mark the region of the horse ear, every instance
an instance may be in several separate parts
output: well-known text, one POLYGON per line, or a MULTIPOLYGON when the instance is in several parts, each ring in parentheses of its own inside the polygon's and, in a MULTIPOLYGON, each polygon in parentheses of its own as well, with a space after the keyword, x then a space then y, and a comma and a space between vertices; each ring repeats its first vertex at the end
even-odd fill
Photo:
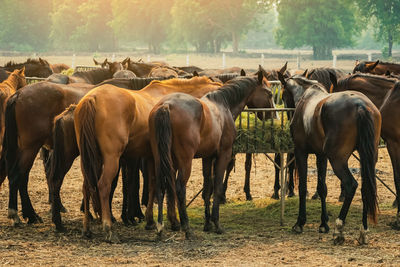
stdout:
POLYGON ((246 71, 245 73, 244 69, 241 69, 240 74, 240 76, 246 76, 246 71))
POLYGON ((193 72, 193 76, 195 77, 199 77, 199 75, 197 71, 195 69, 193 72))
POLYGON ((128 60, 131 58, 127 57, 120 63, 123 65, 125 65, 128 61, 128 60))
POLYGON ((6 71, 7 75, 9 75, 13 72, 8 71, 6 71))
POLYGON ((355 61, 355 66, 357 66, 360 62, 358 59, 355 61))
POLYGON ((258 81, 261 85, 262 84, 264 76, 262 71, 258 71, 257 76, 258 74, 258 81))
POLYGON ((332 93, 332 92, 337 90, 335 90, 337 87, 337 79, 336 75, 331 72, 329 72, 330 82, 331 80, 332 86, 330 89, 330 93, 332 93))
POLYGON ((98 63, 93 57, 94 64, 96 65, 100 65, 99 61, 98 63))
POLYGON ((43 65, 48 65, 47 61, 46 61, 39 57, 39 62, 43 65))
POLYGON ((385 73, 385 76, 390 77, 391 74, 389 70, 388 69, 385 73))
POLYGON ((288 62, 286 61, 285 65, 278 71, 283 74, 284 74, 287 69, 288 62))
POLYGON ((302 75, 302 76, 307 78, 308 73, 308 69, 306 69, 302 75))
POLYGON ((19 70, 19 74, 21 75, 25 75, 25 66, 23 66, 22 69, 19 70))
POLYGON ((278 72, 278 77, 283 87, 287 86, 286 85, 286 81, 282 73, 278 72))
POLYGON ((379 63, 379 60, 377 60, 373 65, 368 67, 368 68, 371 72, 379 63))

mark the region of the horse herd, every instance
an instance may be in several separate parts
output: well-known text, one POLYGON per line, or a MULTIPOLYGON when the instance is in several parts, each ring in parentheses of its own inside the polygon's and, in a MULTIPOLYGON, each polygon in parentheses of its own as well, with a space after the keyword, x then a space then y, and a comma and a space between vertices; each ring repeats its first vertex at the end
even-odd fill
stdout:
MULTIPOLYGON (((123 202, 121 218, 127 224, 137 224, 136 219, 146 219, 146 229, 156 229, 159 236, 163 234, 163 198, 167 196, 167 217, 173 231, 182 229, 188 239, 194 238, 186 210, 186 186, 190 176, 193 158, 202 158, 203 172, 203 197, 205 208, 204 231, 224 232, 219 220, 219 205, 224 202, 227 178, 224 186, 223 180, 225 172, 229 173, 233 164, 232 147, 236 136, 235 121, 245 106, 252 108, 275 108, 269 81, 280 80, 283 89, 282 98, 286 107, 295 109, 294 114, 288 114, 291 120, 290 129, 294 144, 295 164, 290 164, 289 195, 293 197, 293 169, 297 166, 299 179, 299 215, 293 231, 300 234, 306 222, 307 154, 316 154, 318 177, 317 193, 322 206, 320 232, 329 233, 326 199, 327 191, 325 180, 328 160, 341 182, 343 204, 339 215, 335 222, 334 244, 344 243, 344 226, 347 213, 358 185, 348 168, 348 159, 355 149, 359 152, 361 165, 362 225, 358 239, 360 244, 367 244, 368 217, 374 223, 377 219, 377 199, 375 173, 378 144, 381 136, 385 141, 392 161, 396 191, 400 193, 400 129, 396 121, 399 115, 400 85, 397 79, 400 72, 400 65, 380 62, 357 62, 352 74, 346 75, 343 71, 332 68, 320 68, 302 71, 287 71, 287 62, 280 70, 267 70, 259 66, 258 71, 245 71, 239 68, 223 70, 203 70, 197 67, 173 67, 164 62, 145 63, 127 58, 121 62, 95 62, 100 68, 67 76, 56 72, 56 68, 41 58, 20 64, 10 62, 0 69, 0 79, 4 80, 0 85, 0 136, 1 140, 0 185, 8 176, 9 184, 8 217, 14 225, 19 224, 17 197, 19 192, 23 217, 29 223, 43 222, 32 206, 27 190, 29 174, 36 156, 41 150, 49 191, 53 223, 58 231, 65 231, 60 214, 66 211, 61 202, 60 191, 63 179, 79 154, 83 176, 83 197, 81 209, 84 213, 83 235, 90 238, 90 202, 94 211, 101 219, 107 242, 118 239, 112 231, 112 223, 115 219, 112 213, 111 202, 121 169, 123 184, 123 202), (46 81, 27 85, 24 76, 47 77, 46 81), (143 174, 143 196, 139 197, 139 169, 143 174), (153 205, 156 201, 158 205, 157 223, 153 217, 153 205), (146 206, 145 216, 141 210, 141 204, 146 206), (176 212, 176 205, 179 213, 179 221, 176 212)), ((398 211, 393 227, 400 229, 400 201, 397 197, 398 211)), ((246 197, 250 199, 249 175, 246 175, 246 197)), ((276 118, 274 112, 264 113, 260 119, 276 118)), ((275 182, 273 197, 278 198, 279 182, 275 182)), ((67 65, 59 64, 58 69, 68 69, 67 65)))

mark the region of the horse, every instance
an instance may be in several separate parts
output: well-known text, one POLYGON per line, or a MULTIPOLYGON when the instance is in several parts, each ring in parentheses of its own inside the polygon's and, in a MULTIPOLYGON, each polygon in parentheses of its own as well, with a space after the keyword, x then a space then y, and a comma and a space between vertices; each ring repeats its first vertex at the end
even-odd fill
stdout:
POLYGON ((222 184, 223 176, 228 164, 232 157, 232 148, 236 135, 235 120, 246 105, 250 107, 273 107, 272 93, 268 87, 268 82, 260 71, 256 77, 238 77, 226 83, 218 90, 207 94, 201 98, 197 99, 186 94, 177 93, 166 96, 154 107, 149 116, 149 122, 150 142, 155 164, 156 184, 156 190, 158 205, 157 233, 161 236, 163 228, 163 199, 165 190, 167 190, 169 214, 175 207, 175 195, 177 195, 181 227, 185 232, 186 238, 191 239, 193 235, 190 230, 186 207, 186 185, 191 173, 192 158, 203 158, 203 168, 204 184, 203 197, 205 205, 205 221, 204 230, 209 232, 212 228, 210 218, 216 227, 216 232, 220 234, 223 230, 219 223, 219 201, 222 195, 222 184), (209 210, 210 206, 211 188, 213 188, 214 194, 213 208, 211 218, 209 210), (211 178, 212 166, 214 166, 214 186, 211 185, 211 178), (179 173, 175 180, 175 172, 179 173))
POLYGON ((372 61, 362 61, 360 62, 356 61, 356 65, 354 69, 353 70, 353 75, 357 72, 374 74, 379 75, 384 75, 387 71, 392 72, 397 75, 400 74, 400 64, 393 63, 389 62, 382 62, 378 60, 376 62, 372 61))
POLYGON ((40 148, 44 146, 49 149, 52 147, 52 134, 54 117, 62 112, 71 104, 76 103, 90 90, 95 86, 87 84, 61 85, 47 82, 40 82, 25 86, 23 90, 19 90, 8 99, 5 114, 5 129, 2 152, 4 155, 7 163, 6 167, 10 185, 9 190, 9 205, 8 216, 13 222, 13 224, 19 224, 20 220, 17 211, 17 191, 20 191, 23 218, 28 218, 28 223, 32 223, 41 222, 42 220, 34 210, 28 195, 27 186, 30 170, 40 148))
MULTIPOLYGON (((94 89, 79 102, 74 113, 74 123, 77 142, 81 157, 81 166, 84 178, 83 193, 84 191, 85 214, 83 222, 83 234, 90 237, 88 206, 88 202, 91 197, 97 208, 96 212, 101 213, 102 222, 107 241, 112 241, 113 237, 111 229, 112 225, 109 208, 109 202, 104 200, 109 196, 111 183, 118 169, 118 161, 122 157, 129 162, 143 158, 148 158, 149 183, 152 183, 154 179, 150 148, 148 136, 148 115, 155 104, 165 95, 174 92, 183 92, 191 94, 196 97, 200 97, 209 92, 218 89, 222 84, 213 82, 205 77, 195 77, 189 80, 181 79, 175 79, 163 81, 154 81, 148 86, 139 91, 130 91, 118 88, 110 89, 110 85, 103 85, 94 89)), ((154 193, 150 190, 148 203, 146 211, 147 228, 154 227, 152 208, 154 200, 154 193)), ((177 226, 176 214, 172 215, 177 226)))
MULTIPOLYGON (((396 82, 393 87, 387 94, 383 103, 380 107, 380 110, 382 118, 382 129, 381 136, 385 141, 387 145, 387 149, 389 153, 392 163, 396 191, 398 196, 400 192, 400 170, 399 166, 400 162, 400 146, 399 142, 400 138, 400 131, 398 123, 396 123, 399 117, 400 113, 399 105, 400 103, 400 82, 396 82)), ((391 224, 394 229, 399 230, 400 228, 400 201, 398 197, 396 199, 398 209, 397 211, 396 220, 391 224)))
POLYGON ((126 69, 132 71, 138 77, 148 77, 152 69, 159 66, 159 64, 148 63, 140 62, 135 62, 130 60, 130 58, 128 58, 125 63, 126 69))
MULTIPOLYGON (((357 73, 341 79, 332 87, 331 92, 337 92, 349 90, 359 91, 365 95, 374 103, 376 107, 381 108, 388 93, 394 86, 398 79, 389 78, 379 75, 357 73)), ((390 141, 386 143, 388 152, 392 162, 394 177, 394 182, 396 186, 396 190, 397 194, 400 194, 399 185, 400 187, 400 179, 396 169, 399 164, 399 156, 397 156, 398 151, 400 151, 399 143, 390 141)), ((381 114, 383 119, 386 123, 382 125, 382 132, 386 133, 392 129, 392 126, 387 122, 391 120, 393 124, 397 124, 393 116, 389 116, 389 118, 384 118, 391 114, 387 112, 385 114, 381 114)), ((397 197, 392 206, 398 206, 399 200, 397 197)), ((395 228, 400 228, 400 223, 396 221, 395 224, 399 226, 395 228)), ((392 113, 396 114, 395 109, 392 113)), ((400 212, 399 207, 397 212, 400 212)))
POLYGON ((335 173, 344 185, 345 199, 338 217, 335 222, 334 239, 334 244, 342 244, 344 240, 344 225, 347 214, 358 184, 348 169, 348 160, 354 150, 358 150, 361 161, 361 189, 363 206, 362 223, 358 240, 359 244, 367 244, 366 233, 368 229, 368 218, 375 223, 377 219, 377 203, 375 169, 377 157, 381 126, 381 115, 375 105, 364 95, 356 91, 348 91, 329 94, 321 84, 296 75, 286 80, 281 74, 278 74, 284 88, 283 99, 287 107, 296 107, 290 126, 291 133, 295 147, 294 151, 299 177, 299 194, 300 198, 298 219, 292 229, 296 233, 302 233, 306 218, 307 165, 308 153, 316 154, 318 174, 318 190, 321 200, 321 224, 318 231, 325 233, 329 232, 328 219, 326 208, 326 198, 327 190, 325 182, 327 162, 328 158, 335 173))
POLYGON ((178 73, 176 71, 169 68, 163 67, 153 67, 148 75, 148 77, 159 77, 172 78, 176 78, 178 77, 178 73))
POLYGON ((63 63, 58 63, 56 64, 50 64, 50 68, 52 69, 53 73, 61 73, 63 71, 70 69, 70 66, 67 65, 63 63))
POLYGON ((34 59, 27 59, 27 61, 23 63, 15 63, 11 61, 7 63, 2 68, 7 71, 13 71, 16 69, 20 69, 25 66, 25 76, 28 77, 37 77, 46 78, 52 74, 53 73, 51 69, 50 65, 47 61, 42 59, 41 60, 40 56, 38 60, 34 59))

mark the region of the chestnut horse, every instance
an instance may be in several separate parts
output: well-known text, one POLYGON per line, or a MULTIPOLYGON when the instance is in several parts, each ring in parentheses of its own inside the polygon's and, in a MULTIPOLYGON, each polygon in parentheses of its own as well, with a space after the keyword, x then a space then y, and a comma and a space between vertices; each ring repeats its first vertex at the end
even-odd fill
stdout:
POLYGON ((63 71, 70 69, 70 66, 67 65, 63 63, 57 63, 55 64, 50 64, 50 68, 52 69, 53 73, 61 73, 63 71))
POLYGON ((4 71, 4 69, 0 67, 0 82, 2 82, 8 78, 8 74, 7 73, 5 69, 4 71))
MULTIPOLYGON (((154 181, 154 171, 148 133, 148 115, 155 104, 165 95, 174 92, 186 92, 196 97, 200 97, 209 92, 218 89, 222 84, 213 82, 205 77, 195 77, 189 80, 177 79, 162 81, 154 81, 148 86, 139 91, 130 91, 114 87, 110 92, 110 85, 102 85, 93 90, 80 101, 74 113, 74 120, 76 136, 81 158, 81 166, 84 178, 84 191, 85 214, 83 222, 84 235, 90 235, 88 208, 90 197, 97 208, 96 212, 101 214, 103 228, 106 233, 106 240, 111 241, 113 238, 111 228, 112 223, 108 199, 111 188, 111 183, 117 173, 121 156, 128 161, 148 158, 149 183, 154 181)), ((150 190, 146 216, 148 227, 154 227, 152 207, 154 200, 154 193, 150 190)), ((176 214, 170 216, 176 220, 176 214)))
POLYGON ((212 227, 210 219, 214 222, 217 234, 224 232, 219 223, 219 204, 223 191, 223 176, 228 164, 232 157, 232 146, 236 136, 235 120, 245 106, 252 107, 273 107, 272 93, 267 86, 268 82, 264 78, 260 70, 257 77, 238 77, 229 81, 218 90, 207 94, 199 100, 187 94, 177 93, 166 96, 154 107, 149 116, 150 142, 154 157, 156 180, 156 191, 158 203, 158 211, 157 232, 161 235, 163 228, 163 199, 166 188, 168 195, 168 213, 172 213, 175 208, 175 195, 177 195, 181 227, 185 232, 187 238, 192 238, 186 209, 186 185, 191 173, 192 159, 196 157, 203 159, 203 166, 204 184, 203 197, 205 204, 205 231, 210 231, 212 227), (210 199, 213 189, 214 199, 212 213, 210 218, 210 199), (214 166, 214 186, 211 185, 211 178, 212 166, 214 166), (177 180, 174 176, 178 172, 177 180))
POLYGON ((25 76, 28 77, 37 77, 46 78, 52 74, 53 73, 49 63, 47 61, 40 58, 38 60, 29 58, 26 62, 22 63, 15 63, 11 61, 6 64, 2 68, 7 71, 13 71, 16 69, 20 69, 25 66, 25 76))
POLYGON ((328 158, 335 173, 344 185, 345 199, 338 217, 335 223, 334 244, 342 244, 344 240, 343 230, 346 217, 358 184, 348 169, 348 160, 354 150, 358 150, 361 161, 361 189, 363 206, 362 221, 363 226, 360 230, 360 236, 358 240, 360 244, 366 244, 366 233, 368 229, 367 216, 376 223, 377 215, 377 203, 375 169, 381 125, 381 115, 375 105, 364 95, 356 91, 348 91, 329 94, 321 84, 297 75, 286 80, 282 75, 278 75, 284 88, 283 97, 287 107, 296 107, 291 123, 290 128, 295 147, 295 157, 299 175, 299 195, 300 199, 298 220, 292 229, 297 233, 301 233, 306 220, 307 163, 308 153, 316 154, 318 174, 318 190, 321 200, 321 224, 318 231, 325 233, 329 232, 328 219, 326 208, 326 198, 327 190, 325 182, 327 162, 328 158))
POLYGON ((353 70, 353 74, 357 72, 368 73, 380 75, 385 75, 387 72, 395 74, 400 74, 400 64, 393 63, 389 62, 382 62, 378 60, 376 62, 372 61, 364 61, 360 62, 356 61, 356 65, 354 69, 353 70))

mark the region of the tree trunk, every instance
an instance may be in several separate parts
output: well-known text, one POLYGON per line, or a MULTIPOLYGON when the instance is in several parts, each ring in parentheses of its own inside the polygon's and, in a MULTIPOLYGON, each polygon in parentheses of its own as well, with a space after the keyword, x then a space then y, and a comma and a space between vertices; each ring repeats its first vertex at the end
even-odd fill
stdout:
POLYGON ((388 55, 386 56, 391 57, 392 57, 392 53, 393 41, 393 36, 391 31, 389 31, 388 40, 388 55))
POLYGON ((239 49, 238 48, 238 37, 236 32, 232 32, 232 45, 233 53, 236 54, 237 54, 239 49))

